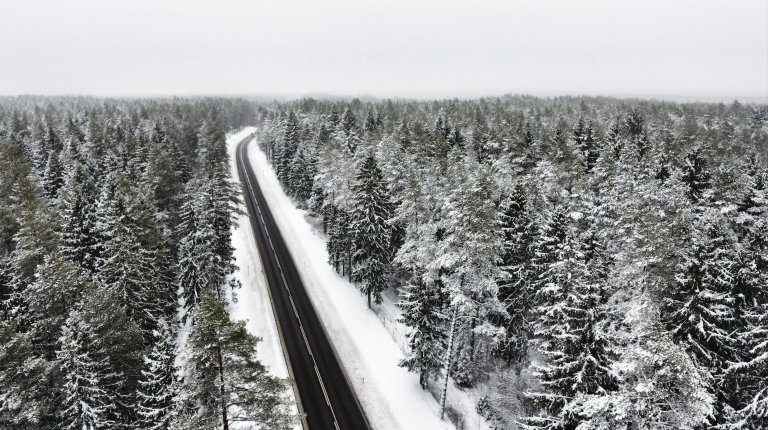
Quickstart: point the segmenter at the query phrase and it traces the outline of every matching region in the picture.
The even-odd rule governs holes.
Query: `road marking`
[[[244,169],[247,185],[262,224],[270,245],[274,259],[280,271],[284,286],[287,292],[296,317],[299,322],[299,327],[307,349],[310,355],[314,368],[317,377],[327,404],[332,414],[335,428],[336,430],[340,430],[334,410],[330,402],[324,383],[320,374],[311,348],[309,344],[300,318],[298,314],[278,257],[273,243],[265,222],[263,216],[262,212],[256,198],[250,176],[247,170]],[[245,164],[243,156],[245,152],[245,144],[241,144],[240,157],[240,163],[243,168]]]

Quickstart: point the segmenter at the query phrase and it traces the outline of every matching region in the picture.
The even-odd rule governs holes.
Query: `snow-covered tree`
[[[393,215],[391,199],[382,173],[373,156],[367,156],[363,162],[356,179],[353,209],[350,214],[353,251],[352,256],[353,264],[352,271],[354,279],[359,283],[359,287],[367,296],[369,309],[373,298],[377,304],[381,302],[381,293],[386,287],[386,272],[394,255],[391,244],[392,227],[390,221]]]
[[[497,353],[508,363],[520,363],[527,358],[527,344],[532,330],[530,314],[536,276],[534,247],[536,239],[536,227],[531,216],[526,190],[518,184],[513,190],[510,196],[504,199],[500,205],[503,240],[503,251],[500,264],[505,273],[499,284],[499,300],[507,314],[501,313],[496,317],[505,329],[505,336],[497,347]]]
[[[131,184],[128,173],[116,172],[109,175],[101,195],[99,205],[99,228],[104,239],[100,260],[97,267],[99,280],[108,288],[114,290],[128,314],[142,329],[147,336],[155,327],[157,319],[168,313],[173,304],[173,295],[170,270],[161,229],[146,189]]]
[[[135,398],[141,366],[142,337],[138,328],[128,317],[114,292],[101,286],[88,290],[80,308],[71,312],[63,328],[57,361],[62,371],[63,381],[63,401],[60,412],[66,429],[99,429],[104,428],[131,429],[136,419],[136,403]]]
[[[89,165],[81,163],[78,159],[74,158],[65,182],[59,197],[59,210],[62,220],[60,252],[76,263],[91,272],[95,272],[100,253],[101,240],[100,233],[97,227],[97,206],[98,190],[95,183],[95,173]]]
[[[578,243],[571,233],[567,233],[564,241],[556,247],[553,261],[546,267],[541,277],[534,336],[536,346],[543,355],[543,362],[534,366],[542,390],[527,393],[528,398],[541,408],[541,412],[524,419],[524,428],[556,430],[575,428],[584,418],[573,411],[575,399],[579,396],[607,395],[616,389],[616,379],[610,368],[613,351],[611,340],[607,337],[604,327],[607,320],[602,304],[601,290],[597,284],[595,275],[589,273]]]
[[[643,430],[671,430],[680,429],[691,430],[703,428],[713,412],[714,398],[710,392],[711,378],[695,365],[683,348],[674,341],[659,320],[657,311],[645,304],[638,303],[628,320],[634,327],[629,344],[613,367],[618,379],[619,389],[613,393],[593,395],[578,394],[569,406],[569,412],[582,418],[577,430],[605,430],[623,428]]]
[[[694,218],[690,248],[685,251],[669,293],[662,306],[662,317],[674,339],[685,344],[695,363],[710,372],[715,379],[712,388],[717,396],[718,401],[714,418],[715,423],[722,423],[729,407],[728,403],[732,393],[723,379],[723,372],[728,362],[738,361],[742,342],[734,336],[734,329],[737,325],[735,316],[733,291],[735,282],[734,265],[737,257],[726,227],[721,221],[719,212],[705,211]]]
[[[176,387],[174,362],[175,358],[175,343],[173,334],[167,320],[163,319],[158,322],[157,328],[153,334],[154,341],[149,352],[144,355],[144,368],[141,372],[141,377],[139,381],[139,390],[137,394],[138,405],[137,410],[142,429],[153,430],[165,430],[170,429],[175,410],[174,396]]]
[[[229,429],[233,422],[241,422],[250,427],[284,429],[290,428],[295,423],[288,399],[288,388],[285,381],[270,375],[256,356],[256,346],[260,339],[247,332],[244,321],[232,322],[223,303],[209,294],[204,294],[196,305],[193,314],[192,329],[189,340],[190,354],[187,371],[182,384],[180,397],[184,403],[184,413],[187,417],[186,425],[193,424],[197,428],[217,428]]]
[[[443,365],[446,343],[446,323],[447,317],[445,313],[446,298],[440,284],[430,284],[422,281],[410,284],[402,290],[399,304],[403,311],[402,316],[399,321],[411,329],[407,334],[409,351],[405,358],[400,361],[399,365],[419,374],[419,380],[422,387],[426,388],[430,378],[438,376]]]
[[[0,427],[7,428],[36,428],[40,423],[46,410],[45,405],[49,402],[46,383],[49,375],[50,365],[34,353],[31,334],[20,332],[17,319],[5,320],[3,312],[0,311],[0,373],[0,384],[3,388],[0,392]]]

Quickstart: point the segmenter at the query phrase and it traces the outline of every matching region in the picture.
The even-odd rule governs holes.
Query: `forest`
[[[484,388],[476,409],[497,429],[762,429],[768,427],[768,248],[766,185],[768,178],[768,109],[765,105],[668,102],[604,98],[508,96],[470,100],[297,100],[257,106],[258,139],[285,190],[308,213],[326,237],[330,265],[357,285],[374,309],[387,289],[396,290],[408,336],[408,353],[399,365],[419,375],[422,387],[443,386],[448,377],[467,390]]]
[[[239,199],[239,189],[232,182],[224,133],[253,122],[255,111],[250,102],[240,99],[192,99],[112,100],[77,97],[1,97],[0,106],[0,429],[227,429],[236,422],[240,428],[291,428],[295,421],[286,381],[272,376],[256,356],[259,338],[246,331],[244,322],[230,320],[226,302],[238,285],[235,279],[230,230]]]
[[[358,286],[369,308],[380,306],[385,291],[395,293],[407,333],[407,352],[398,364],[417,375],[422,387],[441,393],[449,378],[464,389],[483,393],[474,406],[493,428],[565,430],[632,429],[762,429],[768,427],[768,206],[768,109],[765,105],[694,103],[579,97],[507,96],[466,100],[303,99],[268,102],[236,98],[101,99],[85,97],[0,97],[0,429],[172,429],[291,428],[298,422],[289,393],[290,381],[272,376],[256,355],[260,339],[228,316],[228,304],[239,288],[233,256],[232,225],[240,203],[240,188],[233,183],[225,133],[256,124],[258,140],[284,188],[326,237],[330,266]]]

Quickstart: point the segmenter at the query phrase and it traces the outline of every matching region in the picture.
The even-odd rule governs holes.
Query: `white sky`
[[[497,95],[505,93],[560,94],[599,94],[624,96],[757,98],[768,102],[768,0],[501,0],[497,1],[401,0],[164,0],[0,0],[0,94],[180,95],[201,94],[325,94],[426,97]]]

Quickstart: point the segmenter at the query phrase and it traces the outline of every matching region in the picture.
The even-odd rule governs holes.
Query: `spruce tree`
[[[92,273],[96,271],[97,262],[100,257],[101,243],[100,231],[97,226],[97,206],[98,190],[96,186],[95,171],[88,165],[73,159],[74,165],[71,169],[61,193],[59,204],[59,211],[62,217],[61,240],[59,247],[62,254]]]
[[[724,370],[728,362],[738,361],[741,342],[733,336],[733,330],[736,326],[733,291],[735,278],[734,267],[736,256],[725,226],[720,219],[720,214],[713,211],[704,211],[695,218],[689,248],[684,252],[675,277],[675,285],[670,288],[662,306],[662,318],[675,339],[685,344],[695,364],[707,370],[715,378],[713,387],[718,401],[716,405],[715,423],[722,423],[728,408],[730,390],[724,380]]]
[[[440,375],[446,346],[446,324],[447,318],[445,314],[446,296],[437,283],[430,284],[418,279],[413,283],[408,285],[401,292],[399,306],[404,310],[399,321],[410,329],[407,335],[409,350],[405,358],[400,361],[399,365],[419,374],[419,380],[421,387],[427,389],[429,379]]]
[[[689,199],[695,204],[699,203],[706,196],[705,192],[710,186],[710,174],[707,169],[707,165],[706,160],[700,148],[695,148],[686,155],[683,167],[682,181],[687,185],[688,189],[687,191]]]
[[[106,356],[96,358],[91,346],[95,341],[93,333],[85,323],[81,321],[79,313],[73,313],[64,328],[61,340],[62,346],[58,356],[58,362],[64,376],[62,407],[60,414],[62,419],[60,428],[64,430],[94,430],[112,427],[115,423],[111,422],[111,418],[116,412],[117,406],[105,388],[107,378],[114,376],[108,370],[109,364]]]
[[[294,113],[290,112],[287,118],[283,121],[281,133],[278,143],[275,156],[276,170],[278,178],[283,186],[287,188],[293,173],[292,168],[292,164],[300,143],[299,128],[299,123]]]
[[[50,365],[34,353],[31,334],[19,331],[18,319],[6,320],[4,313],[0,311],[0,374],[0,407],[0,427],[12,429],[19,428],[37,428],[48,408],[50,401],[46,385],[47,380],[50,374]]]
[[[162,319],[158,323],[157,328],[153,334],[153,341],[150,351],[144,355],[144,367],[141,372],[137,397],[138,404],[137,411],[141,428],[148,430],[165,430],[170,429],[175,407],[174,399],[176,386],[174,361],[175,357],[175,342],[171,328],[166,320]]]
[[[373,298],[377,304],[381,302],[381,293],[386,287],[386,271],[393,257],[393,251],[391,247],[391,234],[392,230],[390,220],[393,216],[391,200],[383,175],[373,156],[368,156],[363,162],[353,187],[354,195],[353,209],[350,214],[353,246],[352,254],[353,266],[352,272],[355,280],[359,282],[359,287],[367,296],[369,309]]]
[[[527,345],[531,330],[531,297],[534,292],[534,284],[536,280],[534,245],[536,240],[536,227],[529,213],[528,200],[525,189],[521,185],[517,185],[510,196],[502,201],[500,208],[502,225],[503,245],[500,266],[504,271],[504,277],[500,280],[498,298],[506,313],[500,313],[495,317],[505,329],[505,337],[498,345],[496,351],[508,364],[523,362],[527,355]]]
[[[48,201],[52,203],[56,200],[58,193],[64,182],[63,173],[63,168],[59,156],[59,152],[50,150],[46,164],[42,183],[43,184]]]
[[[152,204],[148,201],[150,197],[144,188],[129,183],[128,175],[121,172],[113,172],[108,178],[101,196],[99,206],[100,230],[104,240],[101,258],[97,267],[99,280],[108,288],[114,290],[121,303],[126,309],[129,315],[142,329],[147,337],[155,327],[156,320],[166,313],[172,305],[172,295],[169,269],[161,230]]]
[[[141,366],[142,337],[139,328],[129,319],[114,292],[102,286],[91,288],[85,292],[81,306],[70,314],[63,328],[57,360],[62,373],[62,402],[59,413],[65,429],[131,429],[136,421],[136,394]]]
[[[232,259],[232,249],[229,239],[231,234],[229,229],[231,213],[229,209],[229,202],[224,203],[217,199],[217,188],[213,180],[195,178],[187,186],[184,205],[181,210],[182,222],[181,230],[183,234],[179,246],[178,284],[181,289],[185,303],[185,308],[189,311],[206,292],[223,298],[224,287],[233,286],[229,277],[234,270]]]
[[[598,430],[603,429],[672,430],[683,429],[690,430],[704,428],[713,411],[714,398],[709,391],[711,381],[706,373],[696,366],[682,347],[675,342],[659,320],[658,311],[647,297],[633,304],[625,322],[630,325],[629,342],[614,366],[620,389],[607,395],[578,395],[568,408],[571,413],[582,418],[578,429]]]
[[[581,253],[579,244],[570,232],[555,250],[555,259],[550,263],[541,276],[542,288],[538,291],[539,305],[536,309],[537,319],[534,333],[536,345],[543,354],[546,362],[535,366],[535,370],[542,387],[543,391],[527,393],[527,397],[541,408],[541,414],[527,417],[524,421],[524,428],[556,430],[574,429],[586,418],[573,413],[575,399],[579,395],[605,395],[616,389],[616,380],[610,369],[612,349],[610,341],[604,333],[603,327],[607,320],[602,304],[601,290],[588,270]]]
[[[37,353],[48,359],[53,359],[55,352],[58,348],[63,326],[70,313],[75,310],[80,302],[83,291],[87,291],[93,285],[90,278],[80,267],[55,252],[45,258],[43,263],[37,267],[33,282],[24,289],[22,295],[27,305],[27,316],[31,321],[31,331]]]

